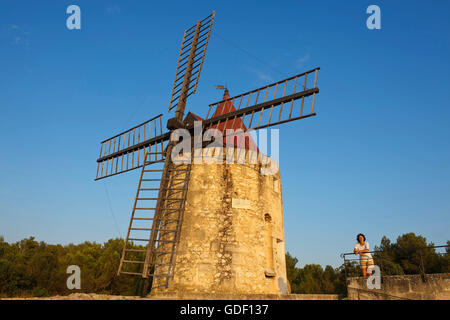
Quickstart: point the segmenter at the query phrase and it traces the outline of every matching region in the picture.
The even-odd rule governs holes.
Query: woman
[[[360,255],[360,265],[362,270],[363,276],[363,277],[367,277],[367,267],[370,266],[374,265],[374,262],[371,254],[370,253],[369,243],[367,242],[365,237],[363,233],[359,233],[356,238],[357,242],[355,246],[354,251],[355,255]],[[371,275],[371,268],[369,268],[369,275]]]

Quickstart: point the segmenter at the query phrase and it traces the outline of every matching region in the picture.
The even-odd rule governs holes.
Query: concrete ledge
[[[385,276],[381,277],[381,289],[368,289],[367,282],[367,278],[357,277],[347,279],[348,291],[348,299],[351,300],[450,300],[450,274],[445,273],[443,274],[427,274],[423,277],[419,275]]]

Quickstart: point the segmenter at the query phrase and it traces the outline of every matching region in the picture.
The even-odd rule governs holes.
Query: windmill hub
[[[174,130],[183,128],[184,129],[186,127],[184,122],[176,118],[172,118],[168,120],[167,125],[167,129],[170,130]]]

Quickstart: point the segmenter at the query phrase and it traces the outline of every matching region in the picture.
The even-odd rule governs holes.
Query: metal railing
[[[400,255],[393,250],[379,250],[369,251],[373,256],[374,264],[378,266],[382,274],[387,275],[421,274],[423,276],[427,273],[436,273],[427,266],[425,264],[424,260],[431,251],[437,249],[450,248],[450,245],[441,245],[437,246],[433,246],[410,248],[408,253]],[[356,268],[359,266],[358,262],[360,262],[361,258],[347,258],[356,254],[352,252],[340,254],[340,257],[344,259],[343,265],[346,279],[348,278],[348,267],[352,267]],[[405,264],[406,261],[411,268],[416,267],[419,272],[412,272],[408,270],[398,269],[400,267]],[[445,252],[431,252],[440,256],[445,256],[449,254],[449,249]],[[447,265],[446,272],[450,272],[450,265]],[[396,268],[404,273],[395,272]]]
[[[399,254],[400,248],[394,248],[390,250],[379,250],[369,251],[373,256],[374,264],[378,266],[380,271],[380,280],[383,284],[383,276],[390,275],[405,275],[420,274],[423,281],[426,281],[426,274],[437,273],[428,265],[430,261],[436,263],[436,257],[447,257],[450,252],[450,245],[440,245],[438,246],[433,246],[409,248],[407,254]],[[355,256],[354,252],[340,254],[340,257],[344,259],[343,267],[345,275],[345,285],[348,293],[348,288],[349,282],[347,278],[357,276],[356,273],[360,274],[360,264],[361,258],[349,258],[349,256]],[[384,292],[370,290],[372,294],[384,296],[393,299],[409,300],[408,298],[395,296]],[[442,260],[441,262],[447,263],[443,270],[439,270],[439,273],[450,273],[450,264],[449,260]],[[359,292],[369,292],[369,290],[357,288],[351,288]],[[445,252],[436,252],[436,249],[445,249]],[[409,268],[409,270],[402,269],[406,264]],[[415,268],[419,272],[410,272]],[[353,274],[349,274],[349,268],[350,270]],[[428,257],[427,263],[424,262]],[[430,253],[435,255],[431,257]]]

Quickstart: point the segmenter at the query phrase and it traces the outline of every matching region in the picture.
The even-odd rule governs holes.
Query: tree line
[[[70,274],[65,273],[69,265],[76,265],[80,267],[82,275],[81,290],[76,290],[76,292],[109,294],[118,295],[139,295],[143,281],[140,277],[122,276],[117,276],[118,267],[124,243],[124,239],[111,239],[103,244],[92,242],[85,242],[80,244],[58,245],[47,244],[43,242],[38,242],[32,237],[11,244],[7,243],[0,236],[0,296],[41,296],[66,295],[74,292],[67,288],[66,281]]]
[[[78,265],[82,271],[82,282],[81,289],[76,292],[108,294],[117,295],[140,295],[143,283],[142,278],[134,276],[117,276],[117,270],[124,243],[123,239],[111,239],[103,244],[92,242],[86,242],[79,244],[55,245],[37,241],[32,237],[13,243],[8,243],[0,236],[0,297],[65,295],[75,292],[66,288],[66,281],[69,275],[65,272],[69,265]],[[397,238],[397,242],[393,243],[387,238],[383,237],[380,246],[374,249],[382,252],[374,254],[375,264],[382,264],[382,274],[399,274],[440,273],[450,272],[449,248],[444,254],[438,254],[435,250],[430,248],[434,243],[427,243],[425,238],[412,233],[408,233]],[[360,271],[355,260],[337,268],[328,265],[324,268],[317,264],[307,264],[303,268],[295,267],[299,260],[287,253],[286,258],[287,275],[292,293],[332,293],[345,294],[346,290],[345,279],[347,271],[347,276],[360,276]],[[142,253],[137,252],[133,260],[142,260],[137,256]],[[143,249],[143,246],[135,246],[136,249]]]

